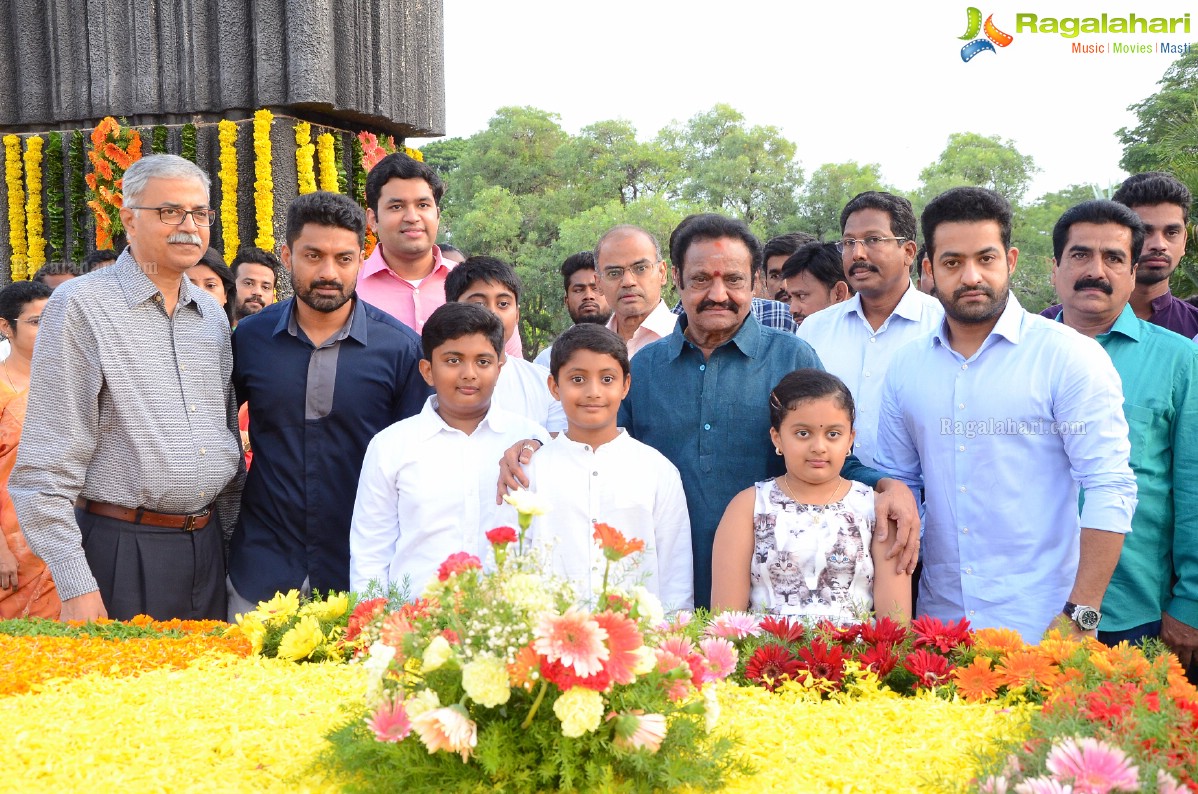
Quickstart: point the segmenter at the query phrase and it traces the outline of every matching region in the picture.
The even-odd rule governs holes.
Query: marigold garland
[[[238,160],[236,146],[238,127],[233,121],[221,120],[218,125],[219,156],[220,168],[218,175],[221,191],[220,207],[221,227],[225,260],[231,262],[240,246],[237,199],[238,183]]]
[[[50,250],[50,255],[57,259],[62,259],[65,252],[65,209],[63,203],[65,193],[62,136],[60,132],[48,133],[45,154],[47,188],[46,192],[45,211],[47,222],[47,240]]]
[[[298,193],[302,195],[317,191],[314,164],[315,146],[311,141],[311,125],[307,122],[297,122],[295,126],[297,181]]]
[[[326,132],[317,137],[317,151],[319,163],[320,190],[330,192],[340,192],[337,164],[333,135]]]
[[[257,228],[256,246],[267,251],[274,251],[275,241],[273,226],[274,208],[270,133],[274,115],[268,110],[262,109],[254,113],[253,132],[253,143],[255,155],[255,174],[254,193],[255,213]]]
[[[9,241],[12,253],[11,265],[12,279],[19,280],[27,278],[27,244],[25,228],[25,200],[20,137],[14,134],[8,134],[3,139],[5,150],[5,174],[8,199]]]
[[[142,138],[136,129],[123,127],[110,116],[103,118],[93,131],[91,136],[92,148],[88,155],[94,170],[86,176],[91,198],[87,203],[92,209],[96,219],[96,244],[98,249],[111,248],[115,237],[124,231],[119,214],[123,201],[121,189],[124,171],[141,157]]]
[[[46,261],[46,250],[47,242],[44,236],[44,223],[42,193],[43,188],[42,173],[44,140],[40,136],[34,135],[27,139],[24,159],[26,178],[26,228],[28,257],[26,267],[26,277],[31,277]]]

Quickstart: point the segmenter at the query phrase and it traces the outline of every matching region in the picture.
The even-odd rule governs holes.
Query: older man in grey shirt
[[[158,619],[225,618],[224,535],[235,519],[244,469],[231,384],[232,358],[227,317],[214,300],[183,277],[207,248],[214,214],[209,205],[209,179],[196,165],[173,155],[155,155],[138,160],[125,172],[122,218],[130,243],[115,266],[63,284],[46,306],[35,352],[24,433],[9,487],[21,526],[32,548],[48,565],[63,600],[62,619],[129,618],[142,612]]]

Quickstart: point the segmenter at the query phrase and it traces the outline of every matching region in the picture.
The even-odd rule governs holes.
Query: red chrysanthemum
[[[491,529],[484,535],[490,544],[502,547],[518,541],[518,535],[516,530],[509,526],[502,526]]]
[[[883,641],[870,646],[859,655],[858,660],[864,667],[869,669],[880,679],[885,678],[894,668],[898,662],[898,657],[893,651],[893,646],[888,642]]]
[[[481,570],[481,559],[464,551],[452,554],[441,564],[438,570],[438,580],[444,582],[454,575],[470,570]]]
[[[894,646],[901,644],[907,636],[908,632],[906,628],[888,617],[880,617],[873,623],[863,625],[861,631],[861,639],[868,644],[873,645],[884,643]]]
[[[345,638],[345,642],[351,642],[361,633],[362,629],[385,611],[387,604],[387,598],[376,598],[360,602],[351,614],[348,620]]]
[[[758,683],[771,692],[785,680],[794,680],[800,669],[798,661],[785,647],[774,644],[767,644],[758,648],[746,663],[745,670],[746,679]]]
[[[968,620],[963,618],[959,621],[950,621],[947,625],[935,617],[923,616],[912,621],[912,628],[915,633],[914,647],[930,646],[934,647],[942,653],[948,653],[958,646],[971,647],[973,640],[969,627]]]
[[[575,686],[586,688],[601,692],[608,690],[612,683],[611,677],[605,669],[587,676],[580,676],[570,667],[565,666],[559,661],[549,661],[541,656],[540,670],[542,677],[559,688],[563,692]]]
[[[929,652],[923,649],[919,649],[909,654],[904,661],[904,667],[917,678],[916,686],[920,688],[930,688],[945,683],[949,677],[950,668],[948,660],[944,657]]]
[[[816,638],[809,646],[802,648],[798,652],[798,665],[800,670],[805,670],[816,678],[834,684],[839,684],[844,674],[844,651],[839,645],[828,645],[823,640]]]
[[[776,637],[784,643],[793,643],[801,640],[804,633],[804,626],[801,621],[792,621],[788,618],[770,615],[763,618],[759,625],[760,629]]]

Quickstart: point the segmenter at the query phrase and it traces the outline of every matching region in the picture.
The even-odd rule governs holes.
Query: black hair
[[[770,423],[773,429],[779,431],[786,415],[802,403],[829,397],[835,398],[836,404],[847,412],[851,425],[855,423],[855,404],[851,393],[845,383],[836,376],[821,370],[813,369],[799,369],[785,375],[769,394]]]
[[[450,302],[458,301],[472,283],[481,280],[489,284],[499,283],[511,290],[518,303],[521,295],[521,285],[520,280],[513,266],[498,258],[486,256],[473,256],[451,269],[446,277],[445,286],[446,300]]]
[[[1059,267],[1071,227],[1077,223],[1116,224],[1130,229],[1132,233],[1131,254],[1130,266],[1137,262],[1141,253],[1146,234],[1145,226],[1138,216],[1129,207],[1111,200],[1091,200],[1076,205],[1063,213],[1054,226],[1052,233],[1054,256]]]
[[[683,286],[683,263],[686,252],[693,243],[708,240],[723,238],[737,239],[743,242],[748,249],[750,256],[750,268],[753,282],[762,262],[762,248],[760,242],[743,221],[712,213],[692,214],[681,221],[671,234],[669,244],[672,265],[679,275],[678,282],[679,288]]]
[[[271,269],[277,279],[279,271],[282,267],[281,262],[273,253],[254,246],[244,246],[238,250],[230,267],[232,274],[236,277],[239,266],[243,264],[255,264]]]
[[[45,278],[49,276],[58,275],[65,275],[78,276],[82,275],[82,271],[72,263],[68,262],[54,261],[56,262],[48,262],[40,267],[33,276],[31,280],[45,284]]]
[[[504,347],[504,328],[501,320],[492,312],[478,305],[466,303],[447,302],[435,310],[423,325],[421,339],[424,359],[431,361],[435,350],[447,342],[474,334],[482,334],[493,346],[498,356],[502,356]]]
[[[209,267],[222,283],[226,296],[224,309],[232,325],[233,319],[233,312],[235,300],[235,277],[232,270],[225,264],[222,255],[215,248],[208,248],[196,264]]]
[[[381,193],[384,186],[393,179],[421,179],[427,183],[433,194],[434,202],[439,206],[444,190],[444,182],[432,167],[403,153],[394,153],[383,158],[367,173],[365,189],[366,206],[377,213]]]
[[[834,243],[811,242],[800,247],[786,260],[781,271],[783,278],[788,279],[801,273],[808,272],[829,290],[833,289],[839,281],[848,283],[844,273],[843,260]]]
[[[464,251],[449,243],[439,243],[438,247],[442,254],[449,253],[457,253],[463,256],[463,258],[468,258]]]
[[[914,241],[917,234],[917,222],[910,200],[884,191],[866,191],[858,194],[845,205],[840,216],[840,225],[842,234],[850,214],[866,209],[873,209],[888,213],[892,235]]]
[[[568,293],[570,286],[570,279],[578,271],[587,269],[592,270],[596,270],[596,260],[593,251],[583,251],[574,254],[566,258],[561,265],[560,270],[563,280],[563,289]]]
[[[791,256],[802,247],[817,240],[815,236],[802,232],[792,232],[770,238],[764,245],[762,249],[762,267],[764,268],[769,259],[780,255]]]
[[[285,235],[286,243],[290,247],[300,235],[304,226],[309,223],[327,227],[342,228],[353,232],[357,235],[360,247],[365,241],[366,219],[364,212],[358,204],[345,195],[324,191],[318,191],[301,195],[291,201],[287,209]]]
[[[927,249],[926,245],[921,245],[917,250],[914,262],[913,261],[914,274],[917,279],[922,277],[923,273],[923,261],[927,253]]]
[[[119,257],[119,253],[112,249],[99,249],[86,255],[78,268],[84,273],[92,272],[99,265],[104,262],[116,261]]]
[[[53,291],[48,285],[39,281],[17,281],[3,287],[0,291],[0,318],[7,320],[14,333],[18,333],[18,319],[25,306],[36,300],[50,297]]]
[[[574,353],[580,350],[587,350],[598,354],[611,356],[616,360],[625,376],[630,375],[630,366],[626,343],[612,330],[597,324],[584,323],[572,326],[562,333],[553,343],[550,356],[550,370],[554,378],[558,379],[560,370],[569,360]]]
[[[1158,171],[1151,171],[1130,176],[1112,196],[1112,200],[1129,207],[1146,206],[1161,204],[1174,204],[1182,208],[1184,217],[1188,219],[1191,211],[1192,194],[1186,185],[1169,173]]]
[[[1011,236],[1012,210],[1009,202],[996,191],[979,187],[957,187],[948,190],[935,197],[924,209],[920,221],[928,258],[934,263],[934,235],[937,225],[948,222],[973,222],[994,221],[998,223],[1004,251],[1010,248]]]

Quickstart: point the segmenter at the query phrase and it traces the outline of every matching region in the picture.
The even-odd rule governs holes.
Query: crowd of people
[[[342,194],[310,192],[288,205],[281,256],[247,247],[227,266],[209,244],[214,219],[207,174],[183,158],[152,154],[127,169],[121,213],[129,247],[105,261],[55,267],[0,291],[0,328],[9,343],[0,390],[0,527],[0,615],[233,619],[275,593],[399,587],[414,598],[452,552],[487,557],[486,530],[515,522],[512,492],[528,488],[552,508],[533,522],[530,542],[585,601],[599,592],[605,567],[590,537],[615,527],[647,548],[625,584],[648,588],[670,608],[750,609],[843,623],[873,613],[907,619],[915,613],[1013,629],[1032,642],[1053,627],[1114,641],[1161,637],[1187,665],[1198,660],[1198,344],[1198,309],[1168,293],[1168,278],[1185,252],[1191,195],[1175,177],[1157,172],[1130,177],[1111,200],[1086,201],[1066,211],[1054,227],[1052,278],[1061,302],[1042,317],[1024,310],[1009,288],[1020,253],[1011,246],[1012,207],[994,191],[964,186],[941,193],[916,217],[906,198],[871,190],[843,207],[840,239],[827,243],[796,232],[761,243],[742,221],[708,212],[683,219],[663,249],[649,231],[621,224],[561,264],[564,306],[573,324],[532,362],[519,355],[520,281],[511,262],[438,244],[443,181],[430,166],[394,153],[367,174],[365,211]],[[295,295],[276,302],[275,281],[285,267]],[[671,274],[681,300],[672,308],[662,297]],[[369,258],[362,251],[368,225],[379,241]]]

